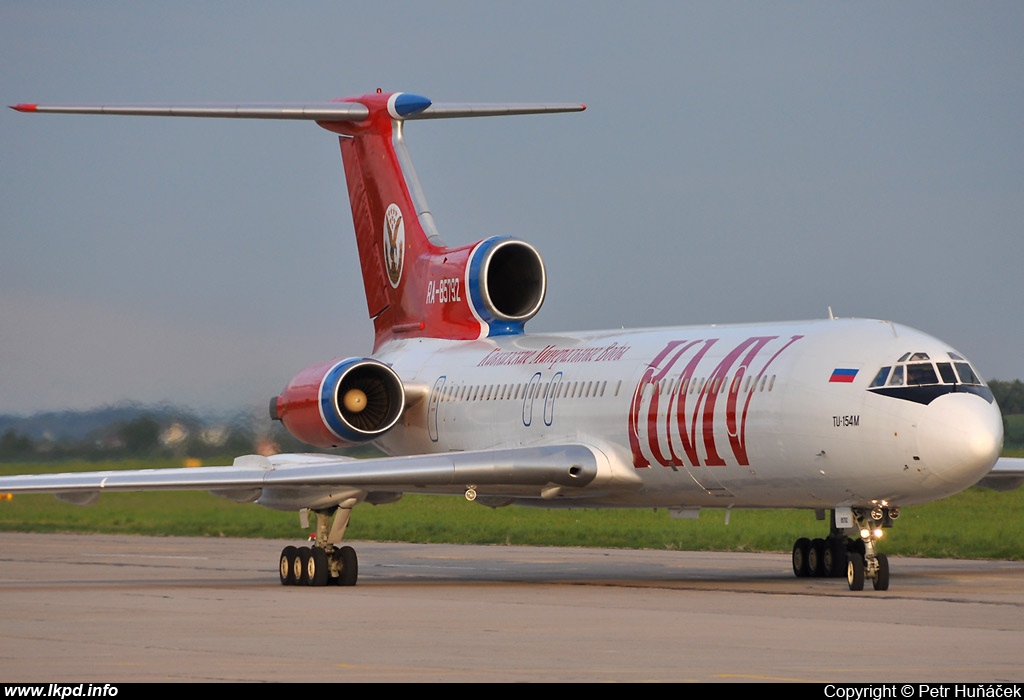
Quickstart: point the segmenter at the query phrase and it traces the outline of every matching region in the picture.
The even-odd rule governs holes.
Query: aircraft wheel
[[[824,553],[826,544],[823,539],[817,538],[812,541],[807,554],[807,558],[808,576],[819,577],[823,576],[824,568]]]
[[[282,585],[295,585],[296,579],[294,575],[294,562],[298,553],[294,546],[286,546],[281,553],[279,563],[279,570],[280,580]]]
[[[355,586],[358,575],[358,560],[355,550],[349,546],[345,546],[337,550],[341,563],[341,572],[338,581],[338,585],[345,586]]]
[[[293,565],[295,572],[296,585],[309,585],[308,570],[308,564],[310,556],[310,547],[303,546],[298,548],[296,556],[293,560]]]
[[[808,563],[808,556],[811,543],[808,538],[800,538],[795,543],[792,554],[792,565],[795,576],[800,577],[805,577],[809,576]]]
[[[841,577],[847,569],[847,553],[845,540],[837,539],[831,539],[826,541],[826,545],[823,554],[823,575],[830,578]]]
[[[876,555],[877,568],[875,577],[873,581],[874,590],[886,591],[889,586],[889,565],[887,555],[881,553]]]
[[[849,589],[852,591],[862,591],[864,586],[865,572],[864,559],[858,552],[851,552],[848,557],[847,574]]]
[[[326,585],[329,577],[329,572],[327,556],[325,551],[320,547],[313,547],[310,551],[310,555],[306,564],[306,578],[310,586],[322,586]]]

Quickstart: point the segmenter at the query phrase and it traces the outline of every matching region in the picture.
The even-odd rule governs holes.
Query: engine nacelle
[[[338,447],[371,441],[382,435],[399,421],[405,407],[405,395],[401,379],[388,365],[370,358],[350,358],[310,366],[298,374],[270,404],[271,418],[282,422],[290,433],[299,440],[321,448]]]
[[[491,238],[480,242],[473,250],[468,263],[468,274],[470,298],[475,311],[483,320],[492,326],[492,334],[496,334],[495,323],[508,324],[520,332],[523,324],[537,314],[544,300],[546,289],[546,273],[541,257],[534,247],[520,240],[509,238]]]

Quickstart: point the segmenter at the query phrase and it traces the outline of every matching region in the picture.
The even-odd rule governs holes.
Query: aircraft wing
[[[441,493],[463,493],[470,488],[510,495],[541,497],[544,492],[565,495],[562,489],[581,489],[594,481],[608,462],[600,450],[581,444],[559,445],[365,459],[313,454],[281,454],[268,457],[252,455],[237,458],[232,466],[135,470],[120,470],[0,477],[0,493],[54,493],[59,499],[82,505],[92,503],[102,492],[166,490],[206,490],[240,501],[257,501],[274,508],[272,492],[289,492],[289,504],[302,494],[322,504],[325,492],[352,493],[419,491]]]
[[[1009,491],[1020,487],[1024,482],[1024,458],[1016,458],[1000,457],[990,472],[974,485],[981,487],[999,491]]]

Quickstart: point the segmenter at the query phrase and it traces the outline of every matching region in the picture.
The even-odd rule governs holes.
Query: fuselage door
[[[429,401],[427,423],[429,437],[432,442],[438,442],[439,438],[438,419],[438,409],[444,386],[446,379],[446,375],[441,375],[435,382],[432,389]]]

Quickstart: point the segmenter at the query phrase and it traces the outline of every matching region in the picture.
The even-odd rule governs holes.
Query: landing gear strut
[[[316,518],[316,534],[313,546],[294,547],[288,545],[282,550],[279,561],[279,574],[282,585],[297,585],[320,586],[330,585],[355,586],[358,575],[358,560],[354,549],[349,546],[336,547],[342,538],[351,514],[351,509],[335,507],[330,509],[314,511]]]
[[[890,575],[887,555],[875,551],[875,544],[882,534],[882,528],[892,524],[892,520],[898,516],[898,508],[878,507],[872,509],[853,509],[853,515],[858,528],[860,537],[859,542],[863,548],[863,553],[850,554],[847,570],[847,577],[850,590],[855,591],[863,590],[865,579],[871,580],[875,590],[888,590]]]
[[[875,544],[881,536],[882,528],[891,525],[894,518],[898,517],[898,509],[889,507],[876,507],[872,509],[852,509],[853,520],[856,525],[857,537],[847,537],[844,530],[835,525],[836,518],[833,511],[829,537],[824,539],[799,538],[794,545],[792,553],[792,563],[794,574],[798,577],[825,577],[829,578],[846,576],[850,590],[855,591],[863,590],[865,580],[870,580],[875,590],[887,590],[889,585],[889,567],[887,555],[875,551]]]

